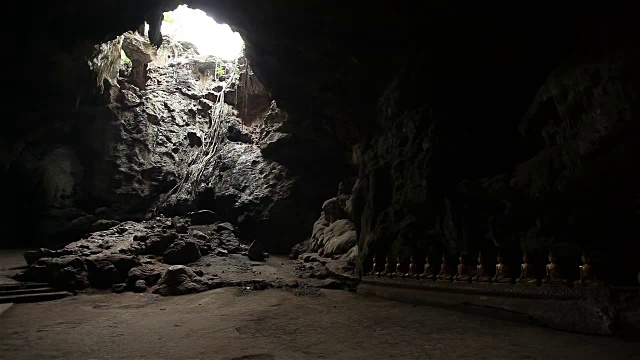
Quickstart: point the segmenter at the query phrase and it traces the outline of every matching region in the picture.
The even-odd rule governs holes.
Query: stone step
[[[0,292],[5,291],[15,290],[26,289],[42,288],[49,287],[48,283],[23,282],[17,282],[19,283],[5,284],[0,284]]]
[[[12,295],[4,296],[0,295],[0,303],[21,303],[38,302],[54,300],[61,299],[70,295],[70,293],[65,291],[58,291],[60,292],[55,292],[32,294],[28,294]]]
[[[0,297],[3,296],[17,295],[30,294],[40,294],[45,293],[58,292],[59,290],[49,287],[43,287],[39,288],[25,288],[12,290],[8,290],[0,291]]]

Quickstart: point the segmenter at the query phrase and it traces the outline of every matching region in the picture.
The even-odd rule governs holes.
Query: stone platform
[[[410,278],[394,278],[371,276],[363,276],[357,294],[416,304],[450,308],[466,312],[543,325],[562,330],[591,334],[611,335],[617,333],[621,326],[620,322],[628,311],[637,308],[640,303],[638,289],[625,289],[623,297],[620,289],[606,287],[590,287],[530,286],[511,284],[474,283],[429,280]]]
[[[442,291],[483,295],[489,295],[530,298],[543,299],[575,299],[599,297],[610,297],[610,291],[607,286],[596,286],[592,287],[578,286],[574,287],[566,286],[533,286],[503,283],[442,281],[408,278],[396,278],[373,276],[363,276],[362,283],[366,284],[414,289],[426,289],[436,291]]]

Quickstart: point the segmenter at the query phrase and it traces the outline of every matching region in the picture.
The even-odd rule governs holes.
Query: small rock
[[[146,292],[147,288],[147,286],[144,280],[139,280],[135,282],[133,289],[133,291],[137,293],[141,293]]]
[[[119,284],[114,284],[111,289],[112,292],[117,293],[122,293],[124,292],[126,288],[126,284],[124,283],[117,283]]]
[[[193,230],[191,234],[194,238],[205,241],[210,239],[209,238],[206,234],[205,234],[200,231],[196,230]]]
[[[216,248],[216,255],[219,256],[228,256],[228,254],[229,254],[227,250],[219,248]]]

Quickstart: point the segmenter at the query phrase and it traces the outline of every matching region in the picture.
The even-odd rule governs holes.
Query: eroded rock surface
[[[251,77],[252,96],[262,100],[251,104],[250,112],[240,113],[233,106],[245,107],[244,100],[225,103],[227,99],[236,98],[248,73],[239,63],[224,63],[218,58],[197,56],[189,47],[165,37],[161,48],[157,49],[137,33],[129,32],[95,50],[98,58],[94,71],[107,71],[99,90],[73,111],[73,122],[67,126],[74,136],[63,140],[36,137],[17,152],[12,170],[38,191],[31,191],[32,195],[46,198],[32,228],[41,232],[28,237],[50,242],[68,242],[89,233],[111,229],[123,221],[145,219],[160,213],[183,216],[189,214],[193,225],[207,225],[222,220],[240,226],[237,236],[248,242],[258,240],[265,250],[287,253],[292,245],[304,239],[314,217],[315,208],[336,180],[336,174],[326,173],[321,176],[294,167],[298,159],[305,158],[311,164],[331,153],[330,145],[324,154],[313,147],[325,143],[324,139],[313,139],[314,129],[301,120],[291,118],[270,99],[268,92],[255,76]],[[119,48],[127,54],[133,64],[120,63]],[[226,66],[226,76],[215,76],[214,66]],[[110,68],[106,69],[102,64],[108,60]]]

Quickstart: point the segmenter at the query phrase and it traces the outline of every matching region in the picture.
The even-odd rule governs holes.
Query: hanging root
[[[193,197],[197,196],[197,190],[200,183],[201,179],[209,164],[214,165],[214,161],[219,149],[218,148],[224,139],[223,121],[230,113],[230,107],[224,103],[224,93],[233,81],[228,81],[222,90],[217,95],[216,101],[210,114],[211,118],[211,125],[204,137],[202,146],[190,156],[186,163],[185,171],[178,184],[171,189],[157,204],[154,213],[158,214],[158,209],[162,207],[171,197],[182,193],[185,188],[190,190]],[[236,76],[234,67],[230,78]]]

